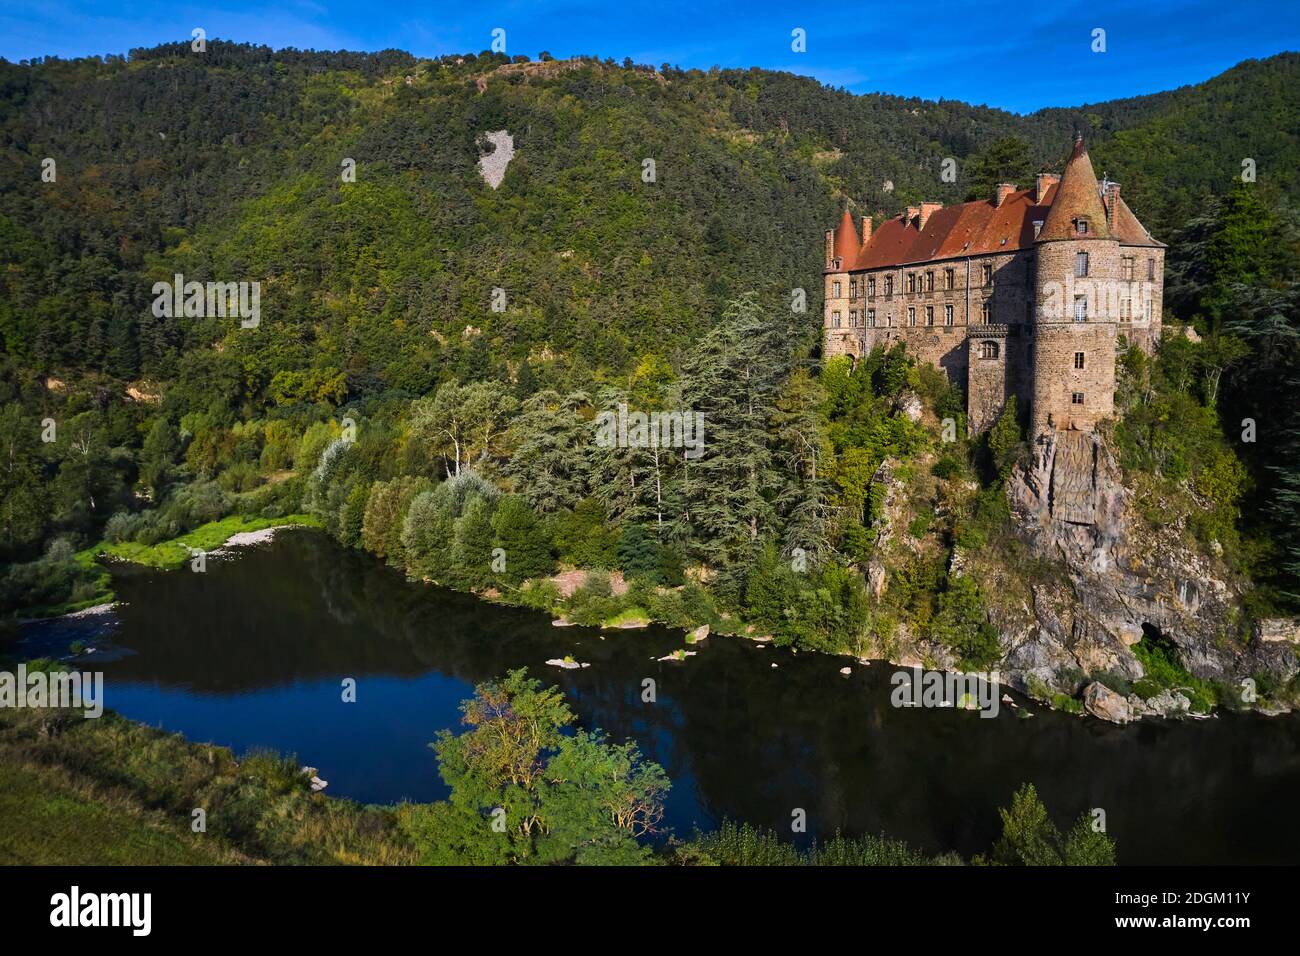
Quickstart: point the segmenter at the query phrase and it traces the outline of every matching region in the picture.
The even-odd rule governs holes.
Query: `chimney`
[[[1120,191],[1120,184],[1108,180],[1103,177],[1102,185],[1102,197],[1106,212],[1107,222],[1110,229],[1114,230]]]
[[[825,234],[825,268],[829,270],[833,267],[833,263],[835,255],[834,246],[834,230],[828,230]]]
[[[996,187],[994,202],[995,206],[999,208],[1010,194],[1015,191],[1015,185],[1010,183],[999,183]]]
[[[861,216],[862,234],[862,244],[864,248],[871,238],[872,232],[872,217],[868,215]]]
[[[1048,190],[1053,186],[1059,183],[1060,179],[1060,175],[1049,173],[1039,173],[1037,177],[1035,203],[1039,205],[1043,204]]]
[[[919,228],[923,230],[927,222],[932,214],[942,208],[942,203],[932,202],[922,202],[920,209],[920,217]]]

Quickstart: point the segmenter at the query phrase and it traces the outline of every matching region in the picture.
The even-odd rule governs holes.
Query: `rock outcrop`
[[[1130,722],[1130,707],[1127,699],[1098,682],[1092,682],[1085,688],[1083,696],[1083,705],[1086,711],[1093,716],[1112,722],[1122,724]]]
[[[1153,529],[1132,506],[1132,494],[1122,483],[1120,470],[1099,434],[1070,431],[1040,438],[1031,465],[1015,470],[1007,485],[1016,533],[1029,544],[1034,557],[1063,572],[1032,584],[1032,608],[994,607],[990,617],[999,630],[1004,653],[1004,677],[1024,691],[1039,683],[1054,692],[1079,693],[1083,674],[1110,673],[1133,681],[1143,676],[1143,667],[1129,648],[1146,634],[1157,632],[1176,644],[1183,667],[1198,678],[1236,683],[1262,670],[1284,681],[1295,675],[1300,664],[1287,624],[1271,622],[1266,636],[1243,643],[1239,621],[1239,590],[1220,560],[1187,547],[1175,528]],[[1085,708],[1107,720],[1128,719],[1130,709],[1122,696],[1091,682],[1085,693]],[[1174,693],[1169,700],[1153,699],[1148,710],[1167,714],[1186,710],[1187,698]]]

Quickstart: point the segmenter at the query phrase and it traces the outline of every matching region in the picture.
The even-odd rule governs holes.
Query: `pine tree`
[[[501,499],[491,521],[494,532],[494,546],[504,551],[505,569],[499,576],[513,585],[526,579],[538,577],[549,573],[555,568],[552,543],[543,525],[524,499],[514,495],[507,495]]]
[[[476,587],[486,586],[493,576],[492,566],[494,541],[492,522],[492,505],[484,498],[475,497],[467,505],[464,512],[455,524],[452,552],[452,567],[457,578],[465,584]]]

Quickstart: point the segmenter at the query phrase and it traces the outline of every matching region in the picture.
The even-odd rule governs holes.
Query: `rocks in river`
[[[300,768],[302,776],[309,778],[309,783],[310,789],[314,792],[318,792],[325,789],[328,785],[328,782],[320,778],[317,774],[317,768],[305,766]]]
[[[1126,698],[1100,683],[1093,681],[1083,691],[1083,706],[1088,713],[1097,718],[1120,724],[1127,724],[1131,718],[1129,704]]]
[[[657,659],[659,662],[674,661],[682,661],[691,656],[695,656],[697,652],[680,649]]]
[[[844,676],[848,676],[852,674],[852,668],[847,666],[840,669],[839,673]]]
[[[558,667],[564,669],[578,669],[591,667],[589,663],[578,662],[571,657],[550,659],[545,662],[547,665]]]
[[[710,635],[710,627],[707,623],[694,629],[686,638],[687,643],[693,644],[704,640]]]
[[[569,627],[574,626],[574,622],[568,620],[562,617],[552,620],[552,627]]]
[[[1175,717],[1186,715],[1190,710],[1190,700],[1178,691],[1165,688],[1157,696],[1150,698],[1146,701],[1147,706],[1155,713],[1162,716]]]

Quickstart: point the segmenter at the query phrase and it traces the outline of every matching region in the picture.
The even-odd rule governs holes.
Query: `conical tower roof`
[[[846,207],[834,237],[834,254],[842,260],[841,268],[847,270],[853,267],[861,247],[861,243],[851,214]]]
[[[1088,221],[1087,239],[1110,239],[1111,235],[1100,193],[1100,188],[1081,135],[1076,137],[1073,151],[1056,189],[1052,204],[1037,239],[1039,242],[1082,238],[1076,233],[1075,220],[1085,217]]]

